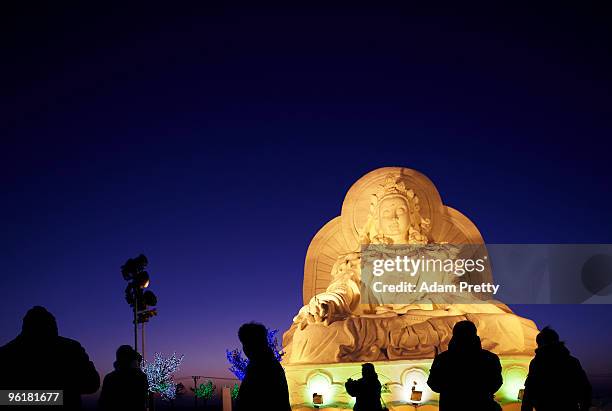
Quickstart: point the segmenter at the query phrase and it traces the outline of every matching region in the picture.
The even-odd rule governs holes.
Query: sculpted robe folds
[[[515,315],[508,307],[497,301],[480,302],[484,296],[475,294],[471,297],[463,295],[419,293],[410,301],[381,301],[377,304],[361,304],[361,252],[363,245],[392,244],[418,245],[426,252],[440,252],[440,244],[484,244],[483,239],[474,224],[461,213],[443,204],[434,185],[427,177],[409,168],[388,167],[372,171],[357,181],[348,192],[343,203],[341,216],[332,219],[314,237],[307,252],[304,277],[304,306],[295,317],[291,327],[283,336],[284,353],[283,364],[325,364],[434,358],[437,352],[446,350],[455,322],[467,319],[475,323],[484,348],[503,355],[533,355],[537,330],[533,322]],[[474,284],[493,281],[489,270],[478,273],[472,272],[460,280]],[[453,280],[442,275],[438,280],[443,284]]]

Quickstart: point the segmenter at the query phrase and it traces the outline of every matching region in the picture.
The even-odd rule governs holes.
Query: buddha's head
[[[378,212],[379,230],[383,236],[391,238],[394,243],[408,243],[409,239],[409,235],[410,219],[407,199],[399,195],[394,196],[388,196],[381,201]]]
[[[377,243],[382,244],[428,244],[427,233],[429,229],[429,220],[421,217],[418,198],[412,189],[406,188],[405,183],[392,175],[389,175],[384,183],[372,197],[368,219],[363,231],[361,242],[363,244]]]

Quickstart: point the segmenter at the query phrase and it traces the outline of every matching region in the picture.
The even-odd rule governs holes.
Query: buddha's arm
[[[311,298],[310,302],[301,309],[298,315],[294,318],[294,322],[298,322],[304,325],[311,323],[322,323],[329,324],[337,320],[343,319],[349,316],[358,307],[360,296],[358,277],[359,257],[354,255],[349,258],[340,260],[335,264],[332,270],[332,281],[325,291],[316,295]]]

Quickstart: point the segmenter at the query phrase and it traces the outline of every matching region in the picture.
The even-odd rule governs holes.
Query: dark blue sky
[[[131,342],[130,311],[124,300],[120,264],[141,252],[149,257],[153,289],[159,296],[159,316],[149,325],[149,351],[185,353],[184,374],[227,375],[224,350],[239,345],[234,332],[243,321],[257,320],[284,331],[301,305],[302,265],[309,240],[324,223],[338,214],[346,190],[362,175],[380,166],[405,166],[424,172],[437,186],[445,203],[469,215],[490,243],[611,243],[610,155],[612,71],[610,13],[586,3],[565,9],[472,9],[361,8],[193,9],[50,9],[28,14],[19,9],[2,13],[3,72],[0,105],[2,121],[0,235],[0,344],[18,334],[22,315],[31,305],[43,304],[57,315],[62,334],[81,340],[101,372],[109,371],[116,346]],[[517,313],[557,328],[591,373],[610,373],[612,363],[607,349],[612,343],[612,308],[608,306],[515,307]]]

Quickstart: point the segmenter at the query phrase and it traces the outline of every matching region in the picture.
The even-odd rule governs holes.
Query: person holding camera
[[[362,365],[362,378],[358,380],[354,380],[349,378],[345,385],[348,394],[356,398],[356,402],[354,408],[357,411],[382,411],[383,409],[381,402],[381,384],[379,381],[374,365],[370,363],[366,363]]]

